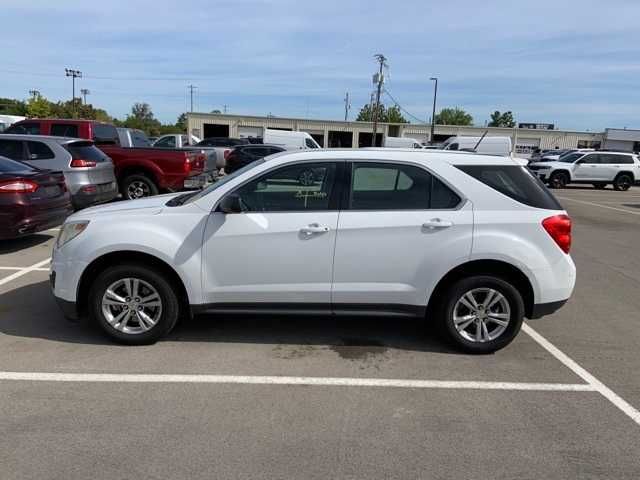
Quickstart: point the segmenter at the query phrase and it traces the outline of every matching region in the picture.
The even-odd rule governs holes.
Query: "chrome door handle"
[[[430,230],[441,228],[446,228],[450,227],[454,225],[452,221],[443,220],[439,218],[434,218],[422,224],[422,227],[426,229],[432,229]]]
[[[329,232],[330,228],[326,226],[322,226],[317,223],[312,223],[305,227],[302,227],[300,230],[301,233],[306,235],[309,236],[316,234],[324,233]]]

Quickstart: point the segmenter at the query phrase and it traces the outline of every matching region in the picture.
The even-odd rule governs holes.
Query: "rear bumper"
[[[527,318],[534,319],[538,319],[544,316],[553,314],[563,306],[569,300],[567,299],[564,300],[546,303],[536,304],[533,307],[531,315]]]
[[[102,203],[108,202],[116,198],[119,194],[118,187],[116,182],[111,182],[107,184],[95,185],[98,191],[94,193],[86,193],[81,190],[79,190],[73,194],[72,201],[74,208],[78,209]]]
[[[25,216],[14,223],[6,224],[0,221],[0,239],[10,239],[33,234],[56,227],[62,224],[67,217],[73,213],[72,208],[62,208],[53,212],[49,212],[35,216]]]

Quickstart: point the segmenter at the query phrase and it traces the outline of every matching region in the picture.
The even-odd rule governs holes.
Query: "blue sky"
[[[600,130],[606,127],[640,128],[640,2],[636,0],[495,1],[417,0],[378,1],[324,0],[184,0],[180,3],[165,1],[110,0],[106,2],[32,0],[20,2],[0,0],[3,45],[0,66],[0,97],[25,98],[33,87],[54,100],[71,97],[71,80],[64,77],[64,67],[80,69],[84,75],[77,87],[90,89],[89,101],[118,117],[124,117],[135,101],[148,102],[159,119],[172,122],[188,105],[187,84],[197,85],[194,103],[197,111],[228,108],[228,113],[340,119],[344,114],[343,94],[349,90],[352,100],[351,119],[369,98],[375,53],[384,53],[389,60],[388,90],[407,111],[422,119],[430,117],[433,86],[428,77],[439,76],[438,107],[458,106],[472,113],[475,124],[483,125],[493,110],[512,110],[517,121],[556,123],[560,128]]]

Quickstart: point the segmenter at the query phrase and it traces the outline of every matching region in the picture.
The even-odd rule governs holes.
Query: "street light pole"
[[[431,121],[431,125],[430,144],[432,145],[434,144],[435,126],[436,117],[435,116],[436,108],[436,104],[438,84],[438,77],[431,77],[430,80],[435,82],[434,88],[433,103],[432,116]]]
[[[78,70],[70,69],[65,68],[65,76],[72,77],[72,102],[73,116],[76,117],[76,107],[75,86],[75,78],[82,78],[82,72]]]

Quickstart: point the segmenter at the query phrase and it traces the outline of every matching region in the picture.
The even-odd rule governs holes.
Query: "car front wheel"
[[[552,174],[549,180],[549,186],[552,188],[565,188],[567,184],[568,184],[570,180],[568,174],[561,172],[557,172]]]
[[[117,342],[132,345],[141,345],[154,343],[168,333],[174,327],[179,315],[179,303],[174,288],[160,272],[140,265],[117,265],[104,270],[96,279],[90,291],[90,302],[92,316],[109,336]]]
[[[524,305],[521,294],[509,283],[499,278],[491,276],[476,276],[460,280],[450,287],[440,308],[439,319],[441,330],[454,346],[468,353],[484,354],[491,353],[505,347],[513,340],[520,330],[524,315]]]

